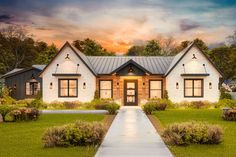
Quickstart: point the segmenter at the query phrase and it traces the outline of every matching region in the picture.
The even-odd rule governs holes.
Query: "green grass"
[[[46,115],[41,115],[39,120],[30,122],[4,123],[0,123],[0,157],[92,157],[96,152],[97,148],[93,147],[80,147],[58,148],[43,148],[42,136],[46,128],[54,126],[62,125],[67,123],[71,123],[77,120],[94,121],[100,121],[104,119],[104,115],[80,114],[50,114]]]
[[[223,140],[224,140],[221,144],[215,145],[202,145],[194,144],[187,146],[169,146],[169,147],[173,154],[177,157],[235,157],[236,155],[236,122],[222,120],[221,115],[221,110],[217,109],[201,110],[189,110],[185,109],[187,110],[169,110],[161,112],[155,112],[154,115],[160,120],[164,127],[165,127],[169,124],[176,122],[195,121],[205,121],[212,124],[219,124],[224,130],[224,135]]]

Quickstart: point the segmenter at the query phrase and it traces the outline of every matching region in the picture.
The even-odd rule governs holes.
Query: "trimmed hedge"
[[[167,107],[171,108],[173,105],[171,101],[166,99],[152,99],[149,101],[144,105],[143,106],[143,111],[147,114],[152,114],[152,112],[157,111],[164,111]]]
[[[185,122],[183,123],[175,123],[168,126],[164,131],[163,136],[166,143],[174,145],[187,145],[192,143],[197,144],[218,144],[222,142],[223,134],[223,129],[218,125],[214,125],[202,122]]]
[[[236,108],[227,108],[229,109],[225,108],[227,109],[223,109],[222,117],[224,120],[231,121],[236,121]]]
[[[21,109],[16,109],[11,111],[10,113],[11,117],[12,115],[13,121],[25,121],[32,120],[36,120],[38,119],[40,114],[39,115],[39,110],[34,108],[19,108]]]
[[[95,122],[91,123],[82,121],[75,122],[75,123],[57,127],[54,127],[47,129],[42,138],[44,145],[44,147],[59,147],[78,146],[98,145],[102,142],[102,140],[105,134],[105,128],[103,124],[101,123]]]

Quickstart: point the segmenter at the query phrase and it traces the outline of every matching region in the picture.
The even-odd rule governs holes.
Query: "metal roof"
[[[87,57],[92,65],[97,74],[109,74],[113,71],[120,67],[122,65],[131,60],[132,60],[141,66],[149,71],[153,74],[165,74],[174,57],[172,57],[168,56],[168,57],[161,56],[155,57],[157,56],[87,56]]]

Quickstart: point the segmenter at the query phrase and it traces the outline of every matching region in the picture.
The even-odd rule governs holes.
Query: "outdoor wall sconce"
[[[212,83],[210,81],[209,85],[209,89],[212,89]]]
[[[134,72],[134,68],[133,70],[132,66],[130,66],[128,72],[129,74]]]
[[[143,82],[143,86],[145,86],[145,82]]]
[[[197,59],[194,53],[192,59]]]
[[[84,81],[83,85],[83,89],[86,89],[86,83]]]
[[[179,84],[180,83],[176,82],[176,89],[179,89]]]
[[[70,58],[68,53],[65,58],[67,60],[71,59]]]
[[[54,83],[50,82],[50,87],[48,88],[52,89],[53,84]]]
[[[16,84],[14,84],[13,89],[14,90],[16,90]]]
[[[119,88],[119,82],[117,82],[117,88]]]

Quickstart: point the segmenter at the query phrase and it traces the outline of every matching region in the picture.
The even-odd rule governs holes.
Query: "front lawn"
[[[53,126],[59,126],[67,123],[71,123],[77,120],[94,121],[102,121],[105,116],[103,115],[81,114],[50,114],[46,115],[41,115],[37,121],[26,122],[6,123],[0,123],[0,157],[41,157],[91,157],[95,155],[97,148],[93,147],[80,147],[58,148],[43,148],[42,137],[43,134],[46,129]]]
[[[224,135],[223,140],[224,140],[221,144],[217,145],[204,145],[192,144],[188,146],[169,146],[169,147],[173,154],[177,157],[231,157],[236,156],[236,122],[228,121],[224,121],[221,117],[221,112],[223,112],[219,109],[204,109],[206,110],[200,109],[195,109],[189,110],[191,109],[188,109],[184,110],[168,110],[159,112],[155,112],[154,114],[160,121],[164,128],[165,127],[169,124],[176,122],[184,122],[193,120],[196,121],[205,121],[212,124],[219,124],[224,130]]]

